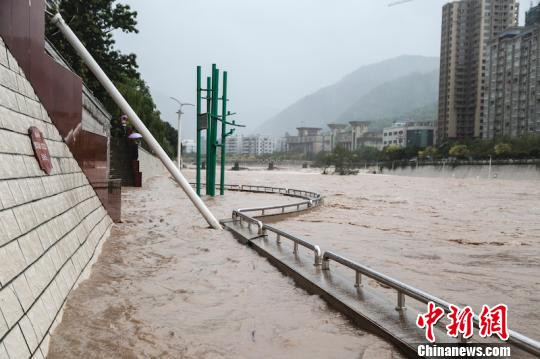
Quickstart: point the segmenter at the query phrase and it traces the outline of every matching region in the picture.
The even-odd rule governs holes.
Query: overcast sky
[[[163,117],[176,127],[176,106],[168,97],[177,97],[186,102],[196,102],[196,65],[203,65],[203,76],[209,73],[212,62],[229,72],[230,109],[238,114],[234,119],[249,126],[246,133],[252,132],[261,123],[300,98],[324,86],[330,85],[361,66],[404,54],[432,56],[439,56],[441,10],[447,0],[417,0],[388,8],[392,0],[127,0],[122,0],[138,12],[139,34],[116,34],[117,44],[122,51],[136,53],[143,77],[148,83]],[[195,130],[194,109],[186,108],[183,120],[184,138],[194,138]],[[529,1],[521,5],[521,12],[529,8]]]

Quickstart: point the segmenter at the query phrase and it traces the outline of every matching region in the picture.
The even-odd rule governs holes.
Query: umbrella
[[[144,137],[141,134],[137,133],[133,133],[129,135],[128,138],[133,139],[138,139]]]

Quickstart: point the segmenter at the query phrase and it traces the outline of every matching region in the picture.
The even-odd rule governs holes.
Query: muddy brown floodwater
[[[229,233],[210,230],[175,184],[169,178],[159,177],[146,182],[144,189],[126,189],[123,194],[123,223],[114,227],[112,236],[104,244],[102,253],[92,269],[92,274],[68,298],[62,321],[53,334],[48,358],[134,358],[138,357],[193,358],[403,358],[391,345],[379,338],[354,327],[340,314],[328,308],[322,300],[295,287],[293,282],[250,249],[238,243]],[[225,197],[206,201],[219,218],[230,217],[232,209],[252,205],[284,203],[293,199],[272,195],[230,193]],[[231,178],[241,183],[264,182],[265,173],[231,174]],[[290,179],[288,175],[272,177],[272,183],[282,185]],[[310,226],[306,222],[292,222],[296,230]],[[303,188],[313,188],[312,183],[294,179]],[[310,181],[320,179],[311,175]],[[324,210],[313,215],[322,215]]]
[[[509,328],[540,341],[540,195],[540,181],[521,181],[407,177],[382,175],[328,176],[309,172],[253,171],[229,174],[230,182],[273,185],[285,185],[319,192],[325,196],[325,204],[322,208],[279,222],[278,227],[321,246],[322,250],[331,250],[457,305],[470,305],[478,314],[483,304],[492,305],[503,303],[509,305]]]

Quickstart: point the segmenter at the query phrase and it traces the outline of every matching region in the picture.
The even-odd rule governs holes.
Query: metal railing
[[[362,286],[362,275],[366,276],[392,288],[397,291],[397,301],[396,310],[401,311],[406,310],[405,301],[405,296],[413,298],[422,303],[427,304],[431,302],[444,309],[446,313],[450,313],[450,303],[443,300],[430,294],[408,285],[363,265],[350,260],[332,252],[327,251],[323,254],[322,265],[322,270],[330,270],[329,263],[332,260],[342,265],[355,271],[356,275],[355,286],[358,288]],[[540,355],[540,343],[517,332],[509,330],[509,337],[508,342],[528,352],[536,355]],[[479,317],[475,314],[473,321],[476,328],[479,328]]]
[[[321,204],[323,197],[318,193],[301,190],[262,186],[238,185],[229,185],[227,189],[238,191],[262,193],[274,193],[303,199],[305,201],[284,205],[240,209],[232,211],[233,222],[248,223],[248,227],[257,226],[258,234],[265,237],[270,233],[274,233],[279,246],[283,237],[293,242],[293,253],[297,255],[300,245],[314,253],[314,266],[321,266],[322,270],[330,270],[330,264],[331,260],[355,271],[355,287],[360,288],[362,284],[362,276],[366,276],[392,288],[397,292],[396,310],[401,311],[406,310],[406,296],[425,304],[432,302],[447,312],[450,312],[450,303],[414,287],[408,285],[368,267],[348,259],[330,251],[325,252],[321,255],[322,251],[319,246],[289,234],[283,231],[265,224],[254,217],[263,217],[276,214],[271,212],[279,208],[282,213],[293,213],[311,208]],[[508,342],[529,353],[540,356],[540,343],[515,331],[509,330],[509,337]],[[474,326],[479,328],[479,318],[476,314],[473,318]],[[245,213],[260,212],[258,216],[251,217]],[[296,210],[284,211],[288,208],[296,208]]]
[[[294,244],[293,251],[294,254],[298,254],[299,245],[312,251],[314,254],[314,265],[317,266],[321,265],[322,257],[322,253],[320,247],[311,243],[298,238],[276,228],[263,224],[263,229],[266,235],[270,232],[276,234],[276,240],[278,244],[281,244],[281,239],[284,238],[291,240]]]
[[[248,224],[248,228],[251,229],[252,224],[257,226],[259,235],[264,235],[264,226],[262,222],[261,221],[251,217],[237,210],[234,210],[232,216],[233,222],[235,223],[239,222],[241,225],[245,220]]]

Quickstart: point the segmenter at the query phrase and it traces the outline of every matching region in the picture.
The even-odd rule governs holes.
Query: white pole
[[[182,140],[181,131],[181,118],[182,112],[181,107],[178,112],[178,140],[177,159],[177,163],[179,171],[182,167],[181,168],[182,162],[182,146],[181,144]]]
[[[52,19],[52,23],[56,25],[76,51],[122,111],[129,117],[135,127],[146,142],[165,166],[209,224],[215,229],[222,229],[221,225],[198,196],[184,177],[134,111],[84,46],[66,23],[60,14],[56,14]]]
[[[488,179],[491,179],[492,175],[491,176],[492,170],[492,157],[490,154],[489,161],[488,177]]]

